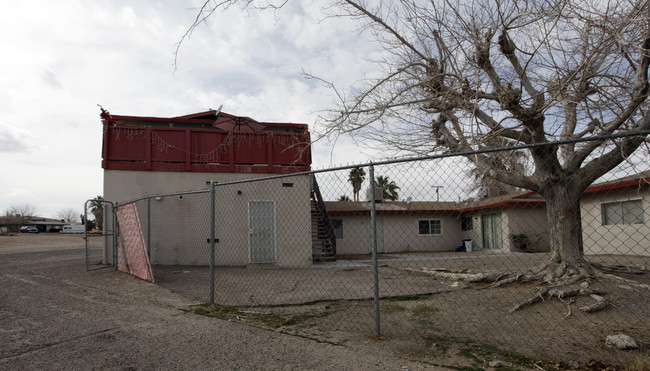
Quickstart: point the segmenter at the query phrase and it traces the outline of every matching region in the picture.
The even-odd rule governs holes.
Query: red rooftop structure
[[[276,173],[282,174],[309,171],[311,165],[310,136],[307,125],[303,124],[258,122],[248,117],[239,117],[216,110],[169,118],[112,115],[102,108],[103,137],[102,168],[106,170],[173,171],[193,172]]]

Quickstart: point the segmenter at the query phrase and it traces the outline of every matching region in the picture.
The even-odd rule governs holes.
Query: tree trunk
[[[570,178],[565,181],[552,183],[542,188],[542,194],[546,202],[547,213],[551,250],[551,257],[544,269],[546,275],[545,280],[551,282],[572,277],[583,277],[593,272],[591,265],[584,260],[580,205],[580,199],[583,191],[582,187],[578,187]]]

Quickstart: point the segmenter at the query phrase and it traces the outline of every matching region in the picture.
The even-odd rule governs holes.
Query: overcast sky
[[[299,73],[302,69],[346,87],[371,72],[372,66],[368,61],[376,54],[376,46],[355,32],[355,24],[340,20],[323,20],[318,5],[307,1],[291,1],[277,14],[270,12],[243,13],[235,9],[214,16],[181,45],[176,72],[173,67],[175,46],[194,19],[200,0],[172,0],[140,1],[104,0],[82,1],[67,0],[45,1],[3,0],[0,4],[0,38],[3,52],[0,68],[0,214],[15,204],[31,203],[41,216],[54,217],[61,209],[74,208],[81,212],[84,201],[102,193],[100,104],[112,114],[169,117],[204,111],[222,105],[225,112],[262,121],[306,123],[312,126],[318,111],[332,106],[333,93],[314,80],[307,80]],[[365,162],[369,159],[351,144],[343,142],[331,158],[329,146],[316,145],[313,151],[314,166],[320,168],[347,163]]]

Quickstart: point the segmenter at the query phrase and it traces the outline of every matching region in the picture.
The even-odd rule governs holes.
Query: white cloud
[[[45,216],[54,216],[63,208],[80,208],[84,201],[102,193],[100,103],[113,114],[153,116],[176,116],[224,106],[224,111],[262,121],[314,123],[317,112],[331,105],[332,93],[315,81],[305,80],[300,71],[304,69],[343,86],[362,77],[369,69],[365,59],[374,53],[373,46],[356,34],[352,22],[323,19],[318,2],[291,1],[279,12],[241,12],[233,7],[226,13],[217,13],[185,40],[181,47],[176,72],[173,67],[175,46],[194,19],[200,0],[179,3],[175,1],[135,2],[120,0],[84,2],[76,0],[46,1],[26,1],[8,0],[0,3],[0,42],[5,53],[0,61],[0,161],[3,165],[3,175],[0,179],[0,210],[21,202],[31,202]],[[330,148],[316,145],[312,157],[316,166],[366,159],[352,142],[339,142],[345,157],[336,151],[330,160]]]
[[[22,153],[24,154],[32,150],[31,141],[32,136],[26,131],[20,128],[6,124],[0,123],[0,152],[11,153]]]

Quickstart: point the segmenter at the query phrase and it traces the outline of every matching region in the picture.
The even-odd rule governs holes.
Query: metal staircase
[[[312,256],[313,262],[336,261],[336,240],[332,226],[315,177],[312,173],[311,178],[311,214],[312,236]]]

